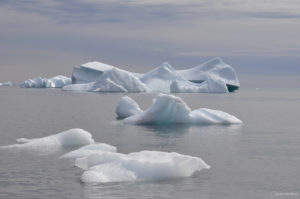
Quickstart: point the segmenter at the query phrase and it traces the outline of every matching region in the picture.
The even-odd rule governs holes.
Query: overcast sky
[[[14,74],[16,70],[21,71],[23,76],[33,77],[37,75],[43,76],[61,74],[70,74],[74,66],[90,61],[100,61],[123,68],[138,71],[144,71],[159,65],[163,62],[167,61],[176,68],[189,67],[195,66],[212,57],[222,57],[224,61],[234,66],[239,73],[244,74],[250,73],[275,74],[287,73],[294,74],[300,71],[300,0],[187,0],[183,1],[163,0],[68,0],[64,1],[56,0],[0,0],[0,65],[1,71],[0,78],[8,78]]]

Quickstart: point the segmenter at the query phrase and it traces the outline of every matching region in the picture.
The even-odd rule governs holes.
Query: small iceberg
[[[94,144],[94,141],[91,134],[83,129],[79,129],[75,128],[52,135],[40,138],[26,139],[28,138],[21,138],[17,139],[18,144],[15,144],[1,147],[2,149],[9,148],[27,149],[32,150],[48,151],[55,150],[65,147],[80,147],[85,145]]]
[[[219,58],[215,58],[195,67],[184,70],[175,70],[169,63],[164,63],[160,66],[144,74],[135,73],[123,70],[113,66],[99,62],[89,62],[78,67],[74,67],[72,75],[72,85],[65,86],[62,90],[102,92],[154,92],[177,93],[187,92],[190,93],[223,93],[232,92],[240,87],[240,84],[235,71],[232,66],[226,64]]]
[[[61,88],[66,85],[71,84],[72,82],[71,78],[60,75],[49,78],[50,79],[38,77],[33,79],[29,79],[21,83],[20,86],[23,88]]]
[[[133,99],[127,97],[123,97],[118,104],[116,112],[119,117],[129,116],[122,121],[126,124],[149,124],[153,125],[166,124],[239,124],[243,122],[234,116],[229,114],[222,111],[203,108],[197,109],[192,111],[182,99],[173,95],[163,94],[159,94],[154,100],[153,106],[144,111],[135,111],[139,109],[138,105],[128,106],[128,104],[136,104]],[[124,102],[127,101],[127,103]]]
[[[92,154],[86,157],[76,159],[75,164],[78,167],[84,170],[80,180],[85,183],[104,183],[113,182],[136,181],[157,180],[188,177],[194,174],[194,173],[203,169],[208,169],[211,167],[200,158],[184,155],[173,152],[173,153],[157,151],[142,151],[126,154],[107,152]]]
[[[13,86],[12,82],[8,81],[6,82],[0,83],[0,87],[4,86],[11,87]]]
[[[120,100],[116,109],[116,111],[115,111],[119,118],[126,118],[131,116],[142,112],[142,111],[137,103],[131,98],[127,96],[123,96]]]

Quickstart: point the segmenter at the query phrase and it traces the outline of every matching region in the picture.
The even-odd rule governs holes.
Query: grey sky
[[[300,1],[296,0],[192,0],[181,1],[163,0],[72,0],[64,1],[46,0],[42,1],[32,0],[17,1],[1,0],[0,5],[0,63],[1,71],[0,78],[7,78],[15,73],[14,70],[21,70],[24,77],[44,76],[59,74],[70,74],[73,66],[89,61],[101,61],[128,69],[139,71],[144,71],[146,67],[150,68],[161,64],[161,62],[167,61],[175,67],[189,67],[194,66],[212,57],[219,56],[232,65],[241,73],[279,73],[289,71],[293,73],[300,71]]]

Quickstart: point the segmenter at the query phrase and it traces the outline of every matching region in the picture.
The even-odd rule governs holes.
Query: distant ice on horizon
[[[0,87],[5,86],[12,87],[13,85],[13,83],[9,81],[1,83],[0,82]]]
[[[61,75],[60,75],[49,78],[43,78],[39,77],[31,79],[29,79],[21,83],[20,86],[23,88],[62,88],[62,87],[72,83],[72,82],[71,78]]]

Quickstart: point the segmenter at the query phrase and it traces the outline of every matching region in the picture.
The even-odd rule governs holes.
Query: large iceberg
[[[50,79],[38,77],[33,79],[29,79],[21,83],[20,86],[23,88],[61,88],[66,85],[71,84],[72,82],[71,78],[60,75],[49,78]]]
[[[0,83],[0,87],[5,86],[12,87],[13,86],[12,82],[8,81],[6,82]]]
[[[64,147],[80,147],[86,145],[95,143],[94,142],[94,141],[91,134],[83,129],[79,129],[75,128],[52,135],[40,138],[26,139],[28,138],[21,138],[17,139],[18,144],[16,144],[5,146],[0,147],[3,148],[14,148],[27,149],[34,150],[49,151],[58,149]]]
[[[165,93],[174,92],[194,92],[198,93],[201,92],[224,93],[238,89],[240,85],[236,74],[234,70],[231,66],[226,64],[219,58],[215,58],[204,63],[196,67],[185,70],[180,70],[176,71],[170,64],[165,63],[145,74],[134,73],[122,70],[116,67],[99,62],[89,62],[73,69],[72,78],[73,85],[70,85],[63,88],[65,90],[112,92],[167,92]]]
[[[76,159],[75,164],[76,166],[85,170],[81,177],[81,181],[87,183],[101,183],[114,182],[133,181],[156,180],[176,178],[184,177],[188,177],[192,175],[197,171],[210,168],[210,166],[204,162],[201,158],[184,155],[173,152],[173,153],[156,151],[142,151],[126,154],[107,152],[92,154],[86,157]]]
[[[123,122],[126,124],[189,124],[239,124],[243,122],[234,116],[229,114],[222,111],[215,110],[204,108],[197,109],[192,111],[182,99],[178,97],[171,95],[163,94],[159,94],[154,100],[153,105],[145,111],[141,111],[131,116],[124,119]],[[118,109],[124,109],[128,108],[128,111],[136,109],[126,105],[123,101],[128,100],[128,104],[132,104],[133,100],[128,97],[126,98],[122,98],[118,106]],[[116,111],[116,112],[120,118],[126,114],[120,115],[119,114],[120,111]]]

